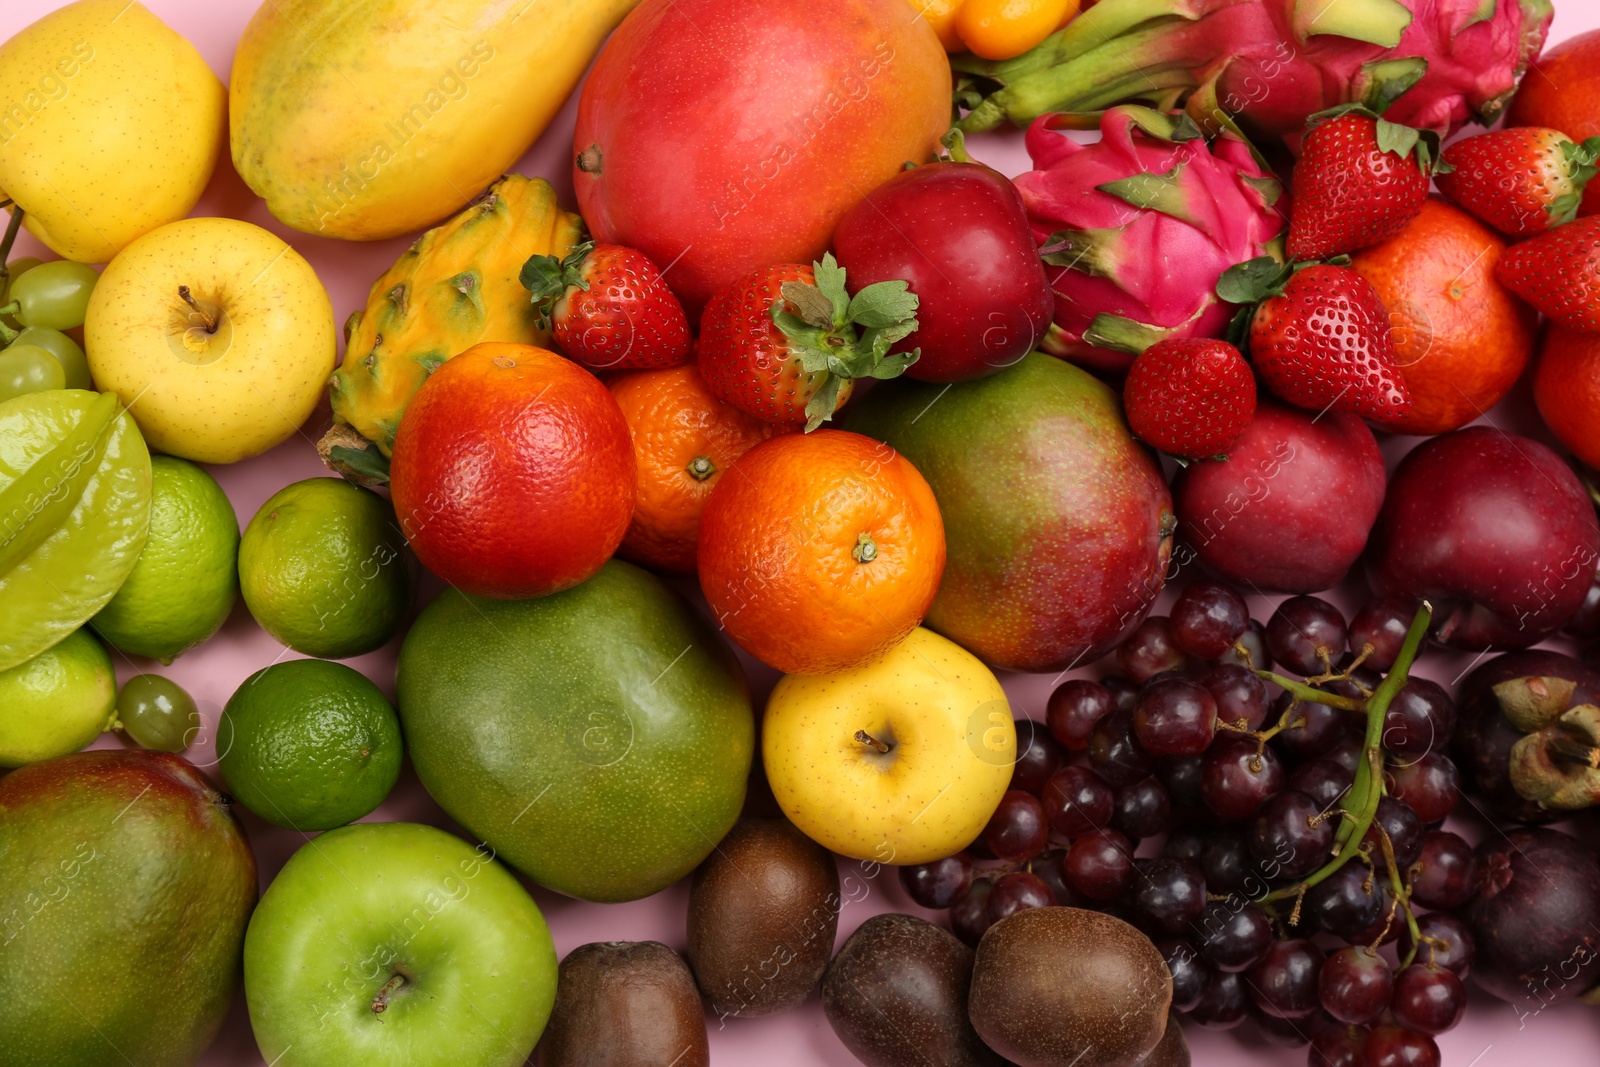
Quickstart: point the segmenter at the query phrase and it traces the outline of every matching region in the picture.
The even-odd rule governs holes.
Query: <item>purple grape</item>
[[[1168,835],[1160,853],[1165,856],[1199,862],[1209,841],[1209,834],[1200,826],[1192,825],[1175,829]]]
[[[1142,686],[1120,675],[1111,675],[1102,679],[1100,684],[1105,687],[1112,696],[1115,709],[1123,710],[1131,712],[1136,704]]]
[[[1363,931],[1382,918],[1386,900],[1377,882],[1363,864],[1357,860],[1346,863],[1332,874],[1307,891],[1303,911],[1317,926],[1336,937],[1352,941]]]
[[[1199,1001],[1188,1013],[1188,1017],[1204,1028],[1217,1030],[1231,1029],[1242,1023],[1249,1013],[1249,994],[1242,973],[1213,972]]]
[[[1246,837],[1251,854],[1262,870],[1276,878],[1299,879],[1309,875],[1327,862],[1334,840],[1336,819],[1320,817],[1323,809],[1310,797],[1302,793],[1285,791],[1268,798],[1257,812]]]
[[[1032,794],[1013,789],[1004,794],[983,833],[983,838],[990,851],[1000,860],[1013,863],[1028,860],[1042,852],[1047,845],[1049,828],[1042,805]]]
[[[1069,838],[1109,826],[1114,808],[1115,791],[1090,767],[1074,765],[1062,768],[1052,775],[1041,794],[1041,801],[1048,823],[1058,833]]]
[[[1015,721],[1018,758],[1013,765],[1010,789],[1038,794],[1052,774],[1065,763],[1065,754],[1044,725],[1028,718]]]
[[[1236,641],[1236,647],[1221,657],[1221,662],[1239,665],[1254,670],[1268,670],[1272,665],[1272,660],[1266,644],[1266,631],[1264,625],[1255,619],[1251,619],[1245,630]],[[1245,654],[1240,654],[1239,646],[1243,647]]]
[[[1387,860],[1382,848],[1380,829],[1387,834],[1393,849],[1397,865],[1402,872],[1409,868],[1420,856],[1424,831],[1422,821],[1414,810],[1392,797],[1384,796],[1379,799],[1376,815],[1363,841],[1371,845],[1373,863],[1386,870]]]
[[[1054,894],[1047,883],[1036,875],[1027,871],[1013,871],[998,879],[988,897],[987,903],[988,921],[990,925],[1022,910],[1051,906],[1055,904]]]
[[[975,868],[971,856],[965,852],[959,852],[951,856],[921,864],[900,867],[899,872],[901,881],[908,894],[919,905],[932,909],[942,909],[950,907],[957,896],[971,884]]]
[[[1425,825],[1443,821],[1454,809],[1460,798],[1460,776],[1456,765],[1441,752],[1429,752],[1412,762],[1401,761],[1390,765],[1387,771],[1389,793],[1414,811]]]
[[[1177,640],[1176,632],[1169,618],[1162,616],[1150,616],[1143,620],[1115,651],[1116,661],[1121,672],[1134,682],[1141,685],[1162,671],[1180,669],[1187,658]]]
[[[1265,954],[1247,973],[1247,981],[1255,1005],[1264,1013],[1290,1019],[1300,1018],[1315,1012],[1318,1007],[1318,975],[1323,962],[1323,951],[1306,939],[1275,941]]]
[[[1171,822],[1171,806],[1167,791],[1158,779],[1152,776],[1131,785],[1115,790],[1111,826],[1132,839],[1138,839],[1158,836],[1167,832]]]
[[[1218,737],[1204,757],[1202,767],[1202,793],[1207,806],[1221,818],[1239,821],[1252,817],[1266,798],[1282,788],[1284,774],[1280,760],[1270,747],[1262,750],[1255,740],[1246,736],[1234,737]]]
[[[1441,1067],[1441,1054],[1434,1040],[1426,1035],[1394,1026],[1383,1025],[1374,1028],[1367,1039],[1364,1051],[1364,1067]]]
[[[1196,862],[1166,857],[1136,860],[1133,882],[1133,898],[1136,908],[1163,933],[1175,935],[1188,932],[1190,927],[1199,920],[1206,907],[1206,887],[1202,868]]]
[[[1155,767],[1151,758],[1138,744],[1134,733],[1132,713],[1119,709],[1101,719],[1091,734],[1088,749],[1089,763],[1107,783],[1115,787],[1129,785],[1150,775]]]
[[[1211,668],[1198,678],[1199,683],[1210,692],[1216,705],[1217,718],[1237,728],[1252,731],[1261,729],[1268,716],[1269,701],[1266,683],[1253,672],[1237,664],[1221,663]]]
[[[1201,790],[1201,769],[1203,756],[1183,756],[1179,757],[1166,757],[1159,761],[1157,774],[1166,788],[1174,810],[1181,812],[1195,812],[1203,807],[1203,796]]]
[[[1190,936],[1210,964],[1220,970],[1239,972],[1246,970],[1262,959],[1274,940],[1272,922],[1258,905],[1238,896],[1209,903]]]
[[[1180,593],[1171,610],[1171,622],[1178,645],[1190,654],[1203,659],[1218,659],[1230,650],[1249,623],[1248,606],[1242,597],[1230,587],[1218,582],[1201,580],[1191,583]]]
[[[1200,862],[1209,890],[1215,893],[1253,897],[1262,895],[1267,889],[1265,877],[1257,870],[1249,852],[1242,826],[1224,825],[1214,830],[1200,858]]]
[[[1439,684],[1424,678],[1412,677],[1397,691],[1385,714],[1382,745],[1392,755],[1405,762],[1411,762],[1432,751],[1445,752],[1454,733],[1456,721],[1456,708],[1449,694]]]
[[[1364,1027],[1350,1026],[1324,1028],[1313,1036],[1308,1055],[1308,1067],[1365,1067],[1364,1049],[1369,1031]]]
[[[1453,971],[1437,965],[1418,962],[1403,969],[1395,977],[1390,1007],[1396,1022],[1407,1029],[1434,1036],[1452,1029],[1459,1024],[1466,1007],[1466,994],[1462,981]]]
[[[1058,855],[1053,854],[1034,860],[1030,866],[1033,873],[1051,889],[1056,906],[1090,908],[1093,902],[1074,890],[1066,883],[1062,868],[1065,853]]]
[[[1276,722],[1287,712],[1287,727],[1273,738],[1273,743],[1285,756],[1298,761],[1317,758],[1330,750],[1349,734],[1352,713],[1315,702],[1303,702],[1295,704],[1291,694],[1284,692],[1273,702],[1270,718]]]
[[[1180,1013],[1192,1010],[1199,1002],[1211,977],[1212,970],[1203,960],[1192,944],[1179,938],[1163,938],[1155,942],[1156,947],[1162,953],[1172,978],[1173,987],[1171,1009]]]
[[[1315,801],[1320,811],[1330,811],[1337,808],[1354,781],[1354,774],[1333,761],[1325,759],[1315,759],[1300,765],[1288,776],[1285,789],[1305,793]]]
[[[1154,756],[1200,755],[1209,747],[1216,731],[1217,707],[1211,693],[1199,684],[1181,677],[1152,682],[1145,687],[1136,706],[1133,719],[1135,735],[1142,750]]]
[[[1434,911],[1418,917],[1419,934],[1425,939],[1418,949],[1416,958],[1419,962],[1432,963],[1451,970],[1464,980],[1469,976],[1475,957],[1475,941],[1468,925],[1464,920],[1448,912]],[[1409,929],[1402,929],[1399,945],[1402,952],[1409,952],[1411,947]]]
[[[985,932],[991,924],[988,915],[987,903],[993,888],[993,880],[986,878],[977,878],[956,897],[950,908],[950,919],[952,931],[960,940],[975,948]]]
[[[1392,667],[1399,654],[1407,632],[1419,605],[1413,600],[1400,597],[1374,599],[1360,609],[1351,620],[1348,635],[1348,647],[1353,654],[1359,654],[1368,643],[1373,646],[1363,665],[1384,673]]]
[[[1347,627],[1343,617],[1331,603],[1314,596],[1294,596],[1282,602],[1269,620],[1266,630],[1266,643],[1273,660],[1295,673],[1308,677],[1325,673],[1343,654],[1347,641]]]
[[[1128,885],[1133,872],[1132,847],[1125,836],[1114,830],[1107,829],[1086,834],[1073,842],[1063,862],[1063,872],[1066,882],[1072,889],[1093,900],[1105,901],[1118,897]]]
[[[1471,845],[1458,835],[1448,831],[1436,830],[1424,833],[1419,863],[1420,867],[1412,886],[1413,900],[1424,907],[1436,909],[1453,909],[1465,903],[1474,894],[1478,868],[1476,856]]]
[[[1056,741],[1067,750],[1080,751],[1087,748],[1090,736],[1096,724],[1117,706],[1111,691],[1104,684],[1084,679],[1072,679],[1063,683],[1053,691],[1047,703],[1046,713],[1049,730]]]
[[[1388,1005],[1394,982],[1394,976],[1389,964],[1383,957],[1364,947],[1348,946],[1335,952],[1323,963],[1318,980],[1318,992],[1321,1005],[1334,1019],[1347,1024],[1366,1024],[1377,1018]]]

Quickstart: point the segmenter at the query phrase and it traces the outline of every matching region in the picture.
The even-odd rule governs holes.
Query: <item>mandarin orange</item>
[[[1436,434],[1456,429],[1481,416],[1504,396],[1526,367],[1535,339],[1536,313],[1495,279],[1494,268],[1506,246],[1501,236],[1462,210],[1434,196],[1398,237],[1354,254],[1352,266],[1374,286],[1388,311],[1398,362],[1414,402],[1407,415],[1384,428],[1397,433]]]
[[[777,436],[748,451],[714,489],[703,514],[698,559],[701,588],[717,618],[730,637],[757,658],[789,674],[826,674],[850,668],[886,653],[919,625],[934,597],[945,562],[944,526],[931,488],[912,464],[889,446],[858,434],[833,429]]]
[[[787,429],[758,419],[717,399],[708,391],[694,364],[618,375],[607,383],[629,426],[638,472],[635,511],[618,553],[645,566],[686,573],[695,569],[702,513],[709,495],[725,473],[751,447]]]

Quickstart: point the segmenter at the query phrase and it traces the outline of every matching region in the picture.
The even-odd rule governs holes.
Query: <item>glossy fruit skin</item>
[[[1495,271],[1498,279],[1555,323],[1590,332],[1600,332],[1600,222],[1590,218],[1582,218],[1513,246],[1502,257]]]
[[[693,365],[613,376],[607,384],[629,426],[638,474],[633,516],[618,552],[622,557],[646,566],[687,574],[695,569],[702,513],[713,488],[745,451],[781,430],[720,401],[708,389]]]
[[[696,871],[690,886],[685,954],[697,985],[718,1017],[754,1018],[793,1010],[806,1000],[821,980],[834,946],[840,906],[839,874],[832,855],[783,819],[748,819],[737,824]]]
[[[1317,1010],[1318,977],[1324,958],[1322,950],[1308,940],[1295,939],[1275,942],[1265,955],[1247,974],[1256,1006],[1264,1013],[1287,1019],[1301,1018]]]
[[[203,728],[193,698],[181,687],[161,675],[137,674],[124,683],[117,694],[116,714],[123,730],[131,739],[147,750],[181,753]]]
[[[1161,1040],[1172,995],[1172,982],[1160,952],[1144,935],[1125,922],[1100,913],[1068,908],[1041,908],[1021,911],[989,928],[976,950],[968,1007],[974,1027],[984,1042],[1006,1059],[1024,1064],[1065,1064],[1091,1047],[1101,1067],[1134,1067]]]
[[[1258,305],[1250,326],[1251,356],[1268,389],[1285,401],[1317,411],[1336,407],[1385,424],[1403,417],[1413,404],[1394,352],[1387,313],[1377,292],[1365,279],[1347,267],[1319,264],[1294,272],[1281,292]]]
[[[397,674],[397,704],[410,757],[423,784],[447,812],[541,884],[582,899],[617,901],[647,895],[691,872],[738,818],[753,754],[754,725],[747,684],[732,654],[712,630],[660,581],[634,566],[613,560],[584,585],[540,600],[510,601],[473,598],[449,589],[421,613],[402,646]],[[566,782],[529,807],[558,769]],[[658,790],[672,780],[674,804],[662,805]],[[539,648],[538,656],[517,653],[520,648]]]
[[[935,382],[961,381],[988,375],[1015,363],[1035,347],[1051,324],[1055,301],[1019,195],[1008,178],[981,163],[938,162],[903,171],[877,188],[844,214],[833,236],[833,249],[848,273],[850,292],[881,281],[904,279],[918,298],[918,330],[895,345],[894,351],[920,350],[920,359],[905,371],[907,378]]]
[[[1512,1004],[1520,1013],[1538,1010],[1556,1000],[1574,999],[1592,986],[1600,972],[1600,953],[1596,953],[1596,926],[1600,926],[1600,858],[1591,845],[1549,828],[1521,829],[1486,840],[1478,847],[1478,893],[1460,913],[1468,922],[1477,946],[1472,978],[1485,991]]]
[[[1546,425],[1566,447],[1589,465],[1600,463],[1600,430],[1592,414],[1600,408],[1600,335],[1571,329],[1551,322],[1542,335],[1532,378],[1534,397],[1540,414]]]
[[[666,285],[656,265],[638,251],[620,245],[592,246],[576,269],[576,276],[552,302],[550,313],[553,339],[568,356],[592,370],[632,370],[667,367],[683,363],[691,356],[690,326],[682,307]]]
[[[1256,410],[1256,383],[1250,368],[1236,348],[1224,341],[1205,338],[1169,338],[1156,342],[1133,360],[1123,390],[1130,427],[1138,437],[1162,452],[1188,459],[1211,458],[1225,454],[1244,432]]]
[[[868,437],[835,429],[781,436],[750,449],[712,493],[703,513],[698,558],[700,586],[718,623],[732,639],[756,657],[788,674],[829,674],[874,659],[904,639],[920,623],[935,595],[945,563],[944,528],[932,489],[906,457]]]
[[[949,554],[927,624],[999,668],[1034,671],[1059,670],[1073,663],[1088,663],[1115,645],[1148,611],[1162,587],[1171,551],[1171,499],[1154,459],[1128,432],[1114,393],[1087,373],[1044,354],[1031,354],[1001,374],[953,386],[897,381],[877,386],[848,416],[846,426],[886,441],[912,461],[928,480],[942,511]],[[1102,580],[1107,573],[1121,576],[1111,584]]]
[[[689,969],[677,952],[658,942],[611,942],[586,943],[570,951],[559,966],[555,1002],[538,1053],[538,1067],[633,1067],[637,1064],[676,1061],[677,1067],[709,1067],[710,1057],[702,1002]]]
[[[806,424],[806,405],[825,380],[824,372],[807,372],[770,316],[770,307],[782,298],[781,286],[790,282],[815,285],[814,268],[802,263],[786,263],[762,268],[713,292],[700,319],[700,335],[696,356],[701,375],[711,393],[721,401],[771,424],[794,427]],[[848,387],[841,390],[840,403],[849,397]],[[792,303],[785,302],[785,311],[798,311]]]
[[[1429,177],[1414,154],[1382,150],[1379,144],[1377,119],[1349,112],[1316,125],[1306,134],[1293,174],[1291,210],[1286,252],[1292,259],[1321,259],[1354,251],[1393,237],[1413,218],[1428,195]]]
[[[1581,606],[1600,554],[1600,535],[1593,508],[1572,470],[1545,445],[1487,427],[1471,427],[1429,440],[1409,453],[1397,468],[1372,535],[1367,567],[1370,583],[1377,594],[1426,597],[1434,604],[1434,638],[1456,648],[1525,647],[1555,632]]]
[[[1536,676],[1567,678],[1576,682],[1574,703],[1600,703],[1600,673],[1563,653],[1540,649],[1509,652],[1482,663],[1460,683],[1457,695],[1458,722],[1452,750],[1465,786],[1492,815],[1520,823],[1535,824],[1553,821],[1560,814],[1543,808],[1519,795],[1510,780],[1509,763],[1512,746],[1525,735],[1506,718],[1491,687],[1512,678]]]
[[[1564,133],[1545,127],[1509,126],[1503,129],[1465,138],[1445,148],[1440,158],[1454,170],[1438,175],[1438,187],[1447,197],[1511,238],[1526,238],[1573,220],[1585,191],[1576,187],[1581,180],[1585,187],[1593,172],[1593,154],[1573,143]]]
[[[1412,400],[1410,411],[1385,423],[1385,429],[1400,433],[1434,434],[1456,429],[1474,420],[1501,400],[1521,375],[1532,354],[1537,333],[1537,313],[1495,278],[1495,269],[1506,249],[1505,240],[1468,214],[1439,198],[1428,198],[1410,224],[1392,239],[1353,254],[1351,267],[1371,284],[1386,308],[1396,360]]]
[[[29,765],[0,779],[0,850],[7,874],[0,882],[0,928],[8,944],[0,959],[0,1039],[10,1058],[44,1067],[109,1067],[114,1063],[196,1063],[227,1015],[240,979],[240,951],[258,887],[254,856],[229,803],[196,768],[175,755],[134,751],[94,751]],[[59,990],[70,986],[76,1011],[63,1011]]]
[[[632,518],[637,473],[628,425],[611,394],[591,374],[555,353],[525,345],[480,344],[453,358],[432,375],[407,408],[396,436],[391,468],[391,494],[403,532],[425,566],[462,592],[501,599],[542,596],[575,586],[595,572],[620,544]]]
[[[1440,1051],[1431,1037],[1391,1025],[1374,1027],[1366,1042],[1364,1052],[1366,1067],[1441,1067],[1442,1060]]]
[[[1173,489],[1184,540],[1201,559],[1226,579],[1266,590],[1300,593],[1319,592],[1338,583],[1366,546],[1368,532],[1382,505],[1386,478],[1382,457],[1372,432],[1352,412],[1330,411],[1317,420],[1314,413],[1265,400],[1226,462],[1197,462],[1179,473]]]
[[[839,1039],[862,1063],[878,1067],[997,1067],[1002,1061],[980,1041],[967,1016],[974,951],[937,926],[909,915],[885,914],[869,918],[847,939],[829,965],[822,986],[822,1010]],[[882,1025],[885,1017],[896,1021],[894,1026]]]
[[[573,179],[580,210],[597,240],[635,247],[659,264],[693,319],[716,290],[752,270],[783,262],[809,262],[821,254],[842,215],[864,195],[898,173],[906,161],[926,163],[949,124],[950,69],[933,30],[900,0],[854,0],[809,11],[772,0],[730,5],[711,0],[646,0],[621,25],[590,69],[578,106]]]
[[[1600,133],[1600,79],[1595,76],[1600,64],[1600,30],[1592,30],[1555,43],[1534,60],[1507,112],[1506,126],[1537,126],[1558,129],[1577,142]],[[1600,212],[1600,183],[1591,182],[1579,211],[1583,216]]]

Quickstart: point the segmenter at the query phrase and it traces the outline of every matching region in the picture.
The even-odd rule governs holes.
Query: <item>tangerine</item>
[[[1553,323],[1548,326],[1542,339],[1533,375],[1534,398],[1542,418],[1558,439],[1586,464],[1600,467],[1600,395],[1600,335],[1577,331]]]
[[[628,425],[611,393],[593,374],[555,353],[532,345],[481,342],[441,365],[412,399],[397,430],[391,460],[391,494],[402,530],[422,564],[456,588],[473,595],[509,599],[543,596],[578,584],[594,574],[619,546],[634,511],[636,469]]]
[[[943,523],[931,488],[910,461],[885,444],[849,431],[820,430],[776,436],[748,451],[714,489],[703,513],[698,559],[701,588],[719,622],[733,640],[762,661],[788,674],[825,674],[847,669],[882,656],[914,630],[932,603],[946,559]]]
[[[725,472],[750,448],[786,428],[765,422],[717,399],[707,388],[693,363],[676,367],[618,375],[607,383],[629,426],[638,472],[635,512],[620,549],[621,556],[653,568],[686,573],[695,571],[702,512],[712,491]]]
[[[1397,433],[1438,434],[1459,428],[1484,414],[1508,392],[1529,361],[1535,339],[1537,314],[1494,278],[1495,266],[1507,246],[1500,235],[1457,207],[1432,196],[1415,219],[1395,238],[1355,253],[1351,265],[1372,284],[1388,310],[1397,360],[1414,402],[1408,414],[1383,428]]]

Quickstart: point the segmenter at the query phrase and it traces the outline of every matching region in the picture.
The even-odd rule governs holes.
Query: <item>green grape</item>
[[[24,325],[60,330],[70,329],[83,325],[89,296],[100,276],[92,267],[67,260],[59,260],[39,265],[16,277],[11,283],[9,297],[20,305],[16,316]]]
[[[6,263],[7,274],[4,286],[0,286],[0,307],[10,304],[10,283],[24,273],[43,262],[35,257],[21,257]],[[20,329],[22,325],[13,314],[0,315],[0,320],[13,329]]]
[[[62,364],[47,350],[36,345],[14,344],[0,352],[0,401],[10,400],[15,397],[50,390],[58,390],[65,387],[65,374]]]
[[[57,330],[34,327],[27,327],[22,330],[12,345],[32,345],[49,351],[61,364],[65,374],[65,388],[89,390],[93,388],[85,352],[71,337]]]
[[[194,700],[182,687],[161,675],[139,674],[131,678],[122,686],[116,701],[117,719],[129,737],[146,749],[175,753],[183,751],[200,731],[201,721]]]

